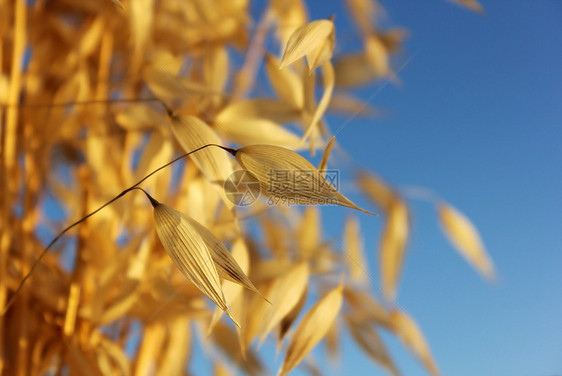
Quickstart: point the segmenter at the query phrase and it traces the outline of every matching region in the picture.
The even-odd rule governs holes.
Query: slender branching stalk
[[[52,246],[66,233],[73,228],[86,220],[114,202],[128,193],[134,190],[139,189],[145,193],[153,206],[157,206],[158,202],[154,199],[143,189],[139,187],[140,184],[161,170],[190,155],[210,146],[218,147],[232,154],[236,153],[236,149],[226,147],[216,144],[208,144],[181,155],[169,162],[151,172],[136,183],[123,191],[113,198],[95,210],[63,229],[43,250],[39,256],[32,265],[29,271],[22,280],[6,305],[2,316],[6,313],[15,300],[18,294],[27,280],[32,274],[35,269]]]

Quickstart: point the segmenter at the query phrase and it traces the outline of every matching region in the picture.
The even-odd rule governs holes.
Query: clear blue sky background
[[[405,50],[395,62],[397,67],[414,56],[399,74],[403,87],[388,85],[370,103],[387,111],[386,117],[375,120],[355,119],[338,135],[339,142],[359,164],[373,170],[398,187],[421,186],[429,188],[467,215],[478,228],[497,268],[499,279],[496,284],[487,284],[459,257],[440,232],[432,207],[428,203],[412,201],[414,230],[399,293],[399,302],[420,323],[443,375],[527,375],[550,376],[562,373],[562,1],[482,1],[487,14],[478,15],[441,0],[400,0],[381,2],[389,14],[384,24],[407,27],[411,33]],[[340,2],[313,1],[308,4],[312,20],[336,15],[337,37],[349,41],[353,38],[349,18]],[[367,374],[378,369],[349,340],[344,348],[342,363],[332,374]],[[425,371],[391,338],[390,348],[404,375],[422,375]],[[378,285],[374,253],[380,226],[369,218],[363,221],[371,269]],[[362,98],[368,98],[381,84],[361,91]],[[342,120],[333,118],[330,123],[335,129]],[[328,229],[340,225],[325,223]],[[349,195],[361,203],[359,196]]]
[[[370,104],[386,111],[385,117],[374,120],[355,118],[338,135],[338,141],[358,165],[372,170],[397,187],[421,186],[431,190],[466,214],[478,228],[500,276],[496,284],[488,284],[457,254],[440,231],[434,209],[426,202],[410,201],[413,211],[413,233],[397,300],[417,321],[424,332],[443,375],[462,376],[545,376],[562,375],[562,104],[562,2],[553,0],[481,1],[487,12],[481,16],[442,0],[399,0],[382,2],[388,13],[383,25],[408,27],[410,34],[405,50],[395,61],[395,68],[412,59],[398,74],[404,83],[401,87],[379,84],[358,91],[364,100],[379,91]],[[354,30],[341,1],[308,1],[311,19],[328,18],[334,14],[339,51],[360,48],[354,41]],[[384,374],[346,337],[340,366],[323,368],[333,375]],[[362,223],[374,291],[379,286],[375,252],[382,221],[364,216]],[[425,370],[391,336],[385,336],[391,352],[403,375],[425,375]],[[342,219],[350,210],[338,208],[324,208],[325,234],[340,234]],[[209,362],[199,360],[190,368],[198,374],[209,368]],[[355,192],[347,191],[343,191],[356,202],[371,208],[370,204]],[[345,119],[328,117],[331,128],[336,129]],[[278,359],[267,367],[275,373],[282,359]],[[342,170],[342,178],[349,182],[353,175]],[[315,351],[318,360],[326,366],[321,352]],[[274,357],[273,352],[265,352],[265,358]],[[295,375],[304,374],[297,368]]]

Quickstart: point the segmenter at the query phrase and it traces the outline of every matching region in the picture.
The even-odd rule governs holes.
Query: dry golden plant
[[[227,375],[234,367],[252,376],[270,373],[255,349],[268,337],[275,337],[285,356],[279,375],[289,374],[323,338],[329,351],[335,351],[342,331],[347,330],[366,354],[390,374],[400,374],[378,333],[382,329],[398,337],[434,376],[440,374],[416,321],[394,303],[410,230],[408,203],[397,191],[369,172],[358,175],[356,183],[381,211],[377,218],[334,189],[325,175],[332,147],[337,146],[323,117],[330,108],[350,114],[368,111],[368,106],[345,90],[377,80],[396,78],[389,58],[399,50],[406,33],[403,29],[381,30],[376,21],[380,6],[373,0],[347,0],[347,4],[365,45],[362,51],[333,58],[337,32],[331,19],[310,20],[301,0],[270,0],[259,20],[253,20],[247,0],[56,0],[0,1],[0,313],[0,371],[6,375],[179,375],[186,374],[192,348],[204,341],[226,356],[213,358],[216,375]],[[442,201],[435,203],[444,231],[467,259],[486,277],[493,277],[493,267],[472,224],[461,214]],[[379,246],[380,282],[368,279],[359,216],[367,216],[384,230]],[[334,204],[349,208],[350,215],[342,231],[344,251],[322,236],[321,204]],[[233,200],[232,178],[237,171],[247,174],[245,183],[266,196],[245,209],[246,201]],[[257,72],[262,64],[274,95],[262,96]],[[317,169],[297,152],[324,153]],[[473,10],[482,11],[477,1],[456,0]],[[268,39],[276,40],[275,48],[264,50]],[[285,201],[307,207],[275,205]],[[372,292],[378,285],[383,293],[376,297]]]

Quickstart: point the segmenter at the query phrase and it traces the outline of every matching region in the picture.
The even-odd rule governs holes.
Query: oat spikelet
[[[210,231],[192,218],[186,217],[186,219],[198,232],[209,250],[220,277],[236,283],[242,286],[263,296],[249,279],[232,255],[226,248],[222,242]]]
[[[354,217],[348,217],[345,223],[343,238],[344,249],[346,256],[346,263],[350,272],[350,276],[352,281],[360,285],[367,285],[369,281],[368,267],[364,253],[364,248],[363,239],[360,228],[360,223],[357,217],[353,216]]]
[[[441,375],[434,361],[428,346],[421,331],[414,320],[405,313],[399,310],[395,310],[390,313],[390,319],[393,330],[400,339],[422,362],[431,375],[436,376]]]
[[[311,163],[298,154],[286,148],[270,145],[251,145],[237,150],[235,156],[240,165],[255,176],[260,183],[262,190],[266,195],[293,203],[303,205],[334,204],[351,208],[370,214],[375,214],[360,208],[334,188]]]
[[[380,262],[382,286],[384,292],[392,299],[396,296],[397,287],[403,264],[409,233],[409,227],[408,210],[406,204],[401,200],[397,200],[391,205],[382,235],[380,247]]]
[[[355,319],[352,317],[346,317],[350,333],[357,343],[372,359],[389,373],[394,376],[399,376],[400,374],[388,352],[382,340],[373,326],[369,321],[363,321]]]
[[[193,224],[188,217],[164,204],[153,202],[156,227],[157,233],[164,247],[174,263],[187,278],[202,292],[220,307],[239,326],[229,309],[223,294],[218,272],[210,252],[198,229]]]
[[[272,293],[270,295],[271,305],[262,326],[262,332],[260,342],[262,342],[270,331],[285,317],[298,303],[305,292],[307,287],[309,275],[309,268],[307,263],[303,262],[295,267],[290,271],[276,279],[271,289]]]
[[[390,210],[392,205],[398,198],[398,196],[388,184],[378,177],[370,173],[362,172],[357,178],[358,184],[368,197],[370,199],[376,204],[387,214]]]
[[[341,307],[343,295],[343,289],[341,285],[331,291],[323,298],[305,315],[295,331],[286,353],[286,356],[281,369],[278,374],[280,376],[287,375],[316,345],[328,332],[334,322]]]
[[[334,26],[332,20],[317,20],[303,26],[294,31],[289,39],[280,65],[280,69],[306,55],[309,63],[310,70],[328,60],[331,56],[333,45]],[[317,49],[322,49],[324,44],[328,44],[329,54],[322,50]]]
[[[299,116],[299,111],[292,105],[283,101],[261,98],[253,98],[232,103],[221,110],[215,117],[215,121],[219,126],[221,131],[232,141],[240,145],[263,144],[272,144],[291,148],[295,148],[299,147],[300,139],[298,135],[283,127],[282,124],[298,120]]]
[[[485,250],[477,231],[470,221],[464,215],[445,203],[440,203],[437,209],[441,225],[443,230],[449,239],[470,264],[474,267],[485,277],[491,280],[494,279],[495,274],[492,262]]]
[[[189,152],[208,144],[221,144],[222,142],[214,130],[198,118],[194,116],[185,115],[183,116],[172,116],[172,124],[171,128],[175,137],[185,151]],[[223,151],[215,147],[208,147],[190,156],[193,161],[206,177],[213,182],[218,182],[222,183],[232,172],[232,164],[227,154]]]
[[[306,53],[307,64],[309,68],[309,72],[320,66],[328,62],[332,57],[335,44],[335,29],[332,27],[330,34],[318,45],[307,54]]]
[[[271,85],[279,98],[290,104],[295,108],[302,109],[304,105],[304,98],[303,83],[297,74],[292,69],[284,69],[282,70],[278,69],[280,61],[271,55],[267,54],[265,57],[265,67]]]

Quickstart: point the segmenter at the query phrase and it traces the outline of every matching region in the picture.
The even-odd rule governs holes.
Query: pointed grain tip
[[[258,290],[256,288],[255,292],[261,297],[269,304],[272,305],[272,302],[266,297]]]
[[[360,208],[359,209],[360,211],[366,214],[371,215],[376,217],[380,217],[381,216],[377,213],[373,212]]]
[[[240,329],[242,329],[241,325],[240,324],[237,319],[236,320],[231,310],[229,308],[227,312],[227,314],[236,326],[237,327]]]

